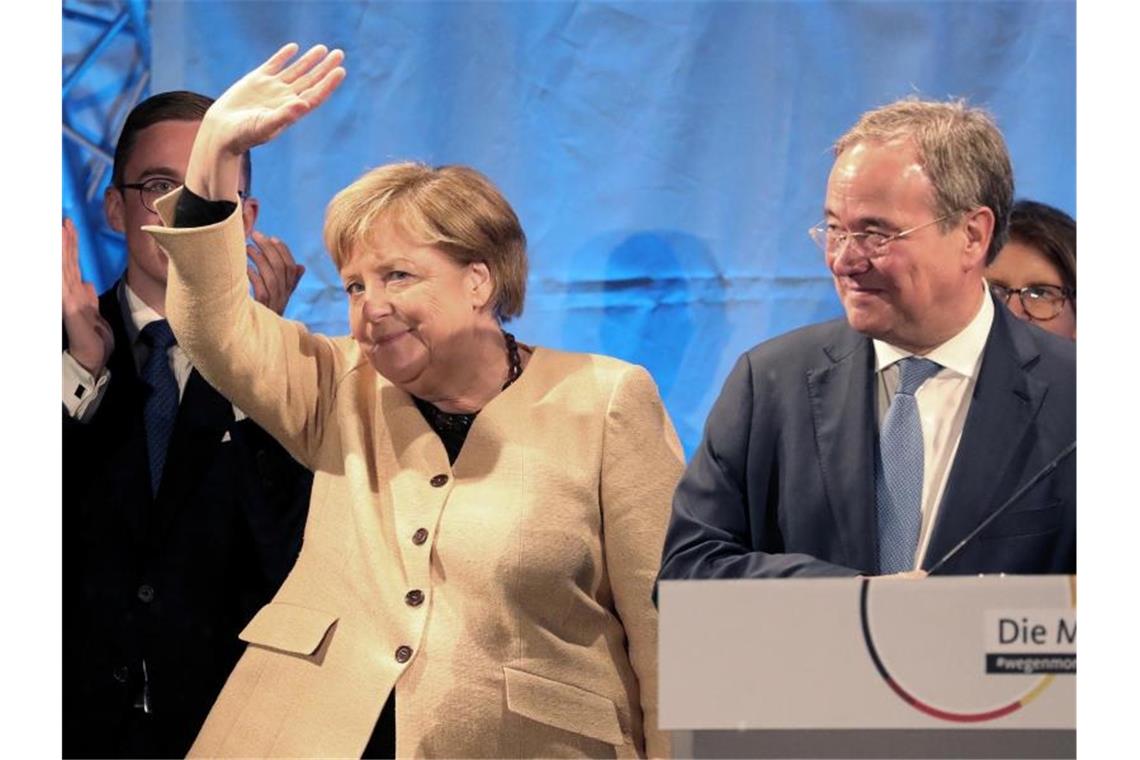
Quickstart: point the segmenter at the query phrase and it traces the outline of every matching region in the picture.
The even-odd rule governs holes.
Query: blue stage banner
[[[832,143],[865,110],[911,94],[932,98],[961,97],[990,109],[1005,132],[1013,158],[1019,194],[1075,212],[1075,6],[1065,2],[196,2],[165,0],[152,5],[153,92],[186,87],[214,95],[287,41],[344,48],[348,81],[319,112],[254,154],[253,191],[262,201],[261,229],[286,241],[308,271],[286,315],[333,334],[347,332],[346,304],[339,278],[320,242],[324,207],[334,193],[371,167],[397,160],[470,164],[497,183],[519,213],[530,240],[531,273],[525,314],[510,327],[522,341],[556,348],[606,353],[645,365],[656,379],[688,454],[698,444],[705,416],[738,354],[766,338],[842,313],[821,255],[805,233],[820,217]]]

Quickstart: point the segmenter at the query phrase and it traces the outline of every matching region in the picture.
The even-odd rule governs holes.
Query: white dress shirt
[[[984,293],[978,313],[963,330],[923,356],[943,366],[940,371],[921,385],[915,395],[922,430],[924,461],[922,507],[922,522],[916,551],[914,569],[921,567],[961,437],[981,363],[984,349],[995,314],[987,285],[983,283]],[[898,361],[914,354],[877,339],[873,341],[876,358],[877,392],[877,422],[880,430],[899,382]]]

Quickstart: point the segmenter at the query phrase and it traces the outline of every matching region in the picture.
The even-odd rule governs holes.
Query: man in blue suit
[[[802,328],[759,345],[739,358],[708,418],[705,436],[676,491],[660,579],[923,574],[1075,442],[1075,353],[1073,343],[1019,321],[988,294],[982,272],[1005,242],[1013,191],[1012,170],[1003,137],[987,114],[958,102],[929,102],[907,99],[867,113],[836,143],[822,223],[809,233],[823,250],[847,319]],[[1055,469],[1030,487],[938,570],[943,574],[1076,572],[1075,456],[1063,456]]]

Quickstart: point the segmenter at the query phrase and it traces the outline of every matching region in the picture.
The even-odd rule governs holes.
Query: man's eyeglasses
[[[124,183],[117,185],[122,190],[132,189],[138,191],[142,205],[147,211],[157,214],[155,203],[159,198],[179,187],[182,183],[173,179],[164,177],[153,177],[141,183]],[[240,190],[238,194],[242,202],[248,198],[248,193]]]
[[[950,214],[890,235],[879,232],[852,232],[841,230],[838,226],[823,222],[809,229],[808,234],[821,250],[830,255],[837,255],[848,244],[854,245],[859,253],[869,259],[879,258],[886,254],[890,244],[927,227],[949,219],[954,215]]]
[[[1059,315],[1063,309],[1065,302],[1075,297],[1075,291],[1067,287],[1043,284],[1032,284],[1019,289],[1014,289],[995,283],[990,283],[990,291],[1008,306],[1011,298],[1015,293],[1018,295],[1023,311],[1031,318],[1038,321],[1048,321]]]

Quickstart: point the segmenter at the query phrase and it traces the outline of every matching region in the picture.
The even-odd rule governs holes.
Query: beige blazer
[[[313,335],[301,324],[283,319],[248,298],[240,211],[224,222],[198,229],[147,228],[171,256],[166,312],[181,345],[204,376],[316,473],[302,553],[280,591],[241,634],[248,645],[196,740],[191,756],[360,756],[390,690],[396,688],[397,755],[433,757],[624,757],[669,755],[669,740],[657,727],[657,615],[650,598],[673,494],[682,467],[682,452],[654,384],[645,369],[613,359],[537,348],[521,378],[482,409],[454,466],[408,395],[377,374],[351,339]],[[176,194],[159,204],[168,221]]]

